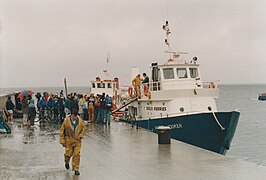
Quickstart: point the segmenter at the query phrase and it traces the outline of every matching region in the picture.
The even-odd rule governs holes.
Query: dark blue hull
[[[240,114],[239,112],[234,111],[232,112],[216,112],[215,114],[218,120],[225,129],[226,130],[222,130],[215,120],[213,113],[205,113],[189,115],[164,118],[144,120],[139,120],[131,122],[140,127],[145,128],[157,133],[156,131],[156,127],[161,126],[167,126],[171,127],[171,138],[199,147],[221,154],[225,154],[229,148],[234,135],[239,118]]]

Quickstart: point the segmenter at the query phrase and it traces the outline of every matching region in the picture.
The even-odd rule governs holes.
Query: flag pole
[[[66,95],[66,98],[68,93],[67,92],[67,83],[66,78],[64,78],[64,82]]]

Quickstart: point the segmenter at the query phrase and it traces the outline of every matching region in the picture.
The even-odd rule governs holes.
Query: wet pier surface
[[[87,132],[82,144],[81,155],[80,176],[75,176],[71,170],[65,170],[63,157],[64,149],[59,143],[59,131],[40,130],[36,124],[35,129],[28,129],[19,127],[20,122],[17,121],[13,126],[13,131],[11,135],[0,135],[0,180],[11,179],[30,179],[34,180],[39,179],[50,180],[76,179],[85,180],[89,179],[110,180],[126,180],[169,179],[174,180],[179,179],[183,180],[198,179],[212,179],[210,180],[229,179],[265,179],[266,175],[266,167],[227,157],[185,144],[178,141],[172,140],[170,145],[157,145],[158,138],[156,134],[140,129],[132,128],[131,125],[120,122],[112,122],[110,127],[105,125],[91,124],[87,124]]]

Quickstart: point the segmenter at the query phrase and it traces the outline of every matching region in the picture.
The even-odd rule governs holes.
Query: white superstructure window
[[[190,73],[190,77],[193,78],[199,77],[198,76],[198,72],[197,68],[189,68]]]
[[[105,88],[105,83],[97,83],[97,88]]]
[[[112,84],[110,83],[108,83],[107,86],[108,88],[112,88]]]
[[[164,79],[174,79],[174,72],[173,68],[164,68],[163,71]]]
[[[95,83],[92,83],[92,88],[95,88]]]
[[[177,74],[178,78],[187,78],[187,72],[186,68],[177,68]]]

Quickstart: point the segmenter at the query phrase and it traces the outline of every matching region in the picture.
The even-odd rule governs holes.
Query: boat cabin
[[[179,89],[193,89],[197,88],[198,89],[203,88],[202,82],[200,76],[199,65],[195,63],[181,63],[183,64],[175,63],[172,62],[167,64],[159,65],[156,63],[152,63],[152,87],[149,89],[152,91],[168,90]]]
[[[97,76],[96,80],[91,81],[91,86],[90,93],[93,93],[95,95],[104,93],[109,95],[114,96],[117,89],[119,89],[119,79],[117,78],[112,79],[114,80],[102,80],[98,77]]]

